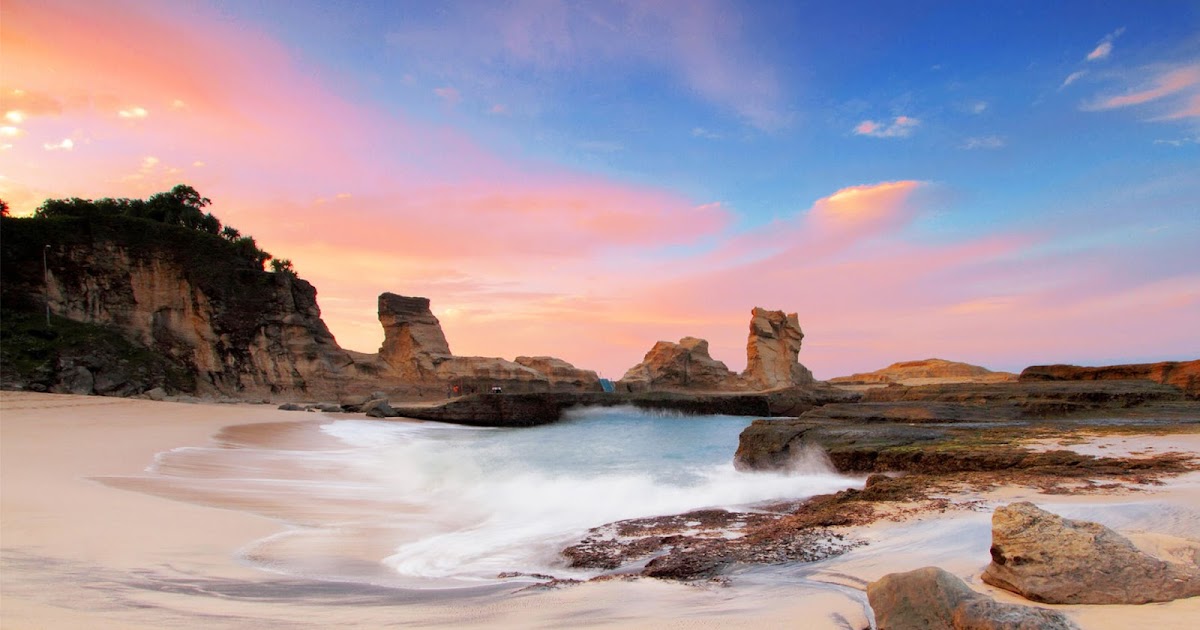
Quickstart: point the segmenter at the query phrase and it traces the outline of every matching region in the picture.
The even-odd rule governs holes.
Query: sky
[[[343,347],[373,353],[382,341],[375,300],[382,291],[429,297],[456,355],[552,355],[617,379],[659,340],[706,337],[714,357],[741,371],[751,308],[797,312],[806,336],[800,358],[820,379],[873,370],[897,361],[937,357],[1013,371],[1044,362],[1089,365],[1200,358],[1200,3],[1192,1],[962,2],[583,1],[345,2],[302,0],[120,1],[0,0],[0,196],[21,216],[48,198],[144,197],[186,182],[214,201],[211,210],[315,284],[324,319]]]

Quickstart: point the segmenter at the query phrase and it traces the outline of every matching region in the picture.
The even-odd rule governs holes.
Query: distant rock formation
[[[1053,365],[1031,366],[1022,371],[1020,381],[1095,380],[1149,380],[1159,383],[1173,385],[1193,397],[1200,397],[1200,360],[1179,362],[1174,361],[1148,364],[1132,364],[1097,367],[1082,367],[1070,365]]]
[[[970,588],[963,580],[938,567],[926,567],[907,572],[888,574],[867,586],[868,601],[875,615],[876,627],[880,630],[941,629],[952,630],[994,630],[1006,629],[1073,630],[1078,628],[1063,613],[1042,608],[997,602],[991,598]]]
[[[742,388],[736,374],[730,371],[724,363],[710,358],[708,341],[693,337],[685,337],[677,343],[662,341],[656,343],[641,363],[628,370],[617,385],[622,391],[641,392],[664,388],[691,389],[711,391],[730,391]]]
[[[999,508],[993,513],[992,562],[982,574],[983,582],[1014,592],[1034,601],[1058,604],[1138,604],[1167,601],[1200,595],[1200,568],[1162,561],[1139,550],[1127,539],[1114,531],[1097,523],[1066,519],[1043,510],[1028,502],[1020,502]]]
[[[741,378],[753,389],[764,390],[810,384],[814,381],[811,371],[797,361],[804,334],[799,326],[797,313],[785,314],[781,311],[769,311],[756,307],[752,311],[747,349],[747,367]]]
[[[410,386],[424,386],[426,393],[456,388],[458,393],[488,392],[493,387],[500,387],[507,392],[578,391],[600,391],[599,379],[594,371],[578,369],[566,362],[553,357],[522,357],[515,362],[499,358],[453,356],[439,322],[432,312],[429,299],[384,293],[378,299],[378,316],[386,334],[378,358],[391,369],[390,377]]]
[[[835,384],[853,385],[898,383],[904,385],[926,384],[935,382],[946,383],[983,383],[1017,381],[1017,375],[1007,372],[995,372],[983,367],[964,363],[932,358],[923,360],[899,362],[877,371],[832,378],[828,382]]]
[[[797,361],[803,335],[796,314],[785,314],[781,311],[768,311],[757,307],[752,310],[747,351],[747,370],[740,375],[729,370],[725,364],[712,358],[707,340],[686,336],[677,343],[658,341],[639,364],[629,369],[616,386],[619,391],[639,392],[659,390],[744,391],[762,391],[814,384],[814,379],[810,371]]]

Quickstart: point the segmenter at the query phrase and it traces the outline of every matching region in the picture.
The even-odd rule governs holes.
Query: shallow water
[[[217,438],[218,446],[182,448],[160,454],[148,471],[152,476],[118,484],[183,500],[264,514],[289,525],[281,533],[245,546],[240,557],[258,567],[291,576],[430,589],[481,587],[498,583],[501,572],[535,573],[587,579],[592,573],[568,569],[558,551],[582,537],[589,528],[620,519],[671,514],[707,507],[746,507],[762,502],[802,498],[862,484],[862,479],[833,474],[819,456],[798,460],[788,473],[742,473],[731,465],[738,436],[752,418],[727,416],[681,416],[620,407],[573,410],[558,424],[522,429],[483,429],[436,423],[323,417],[319,422],[252,425],[226,428]]]

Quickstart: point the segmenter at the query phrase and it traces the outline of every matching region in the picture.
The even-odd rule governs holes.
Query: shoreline
[[[597,626],[735,627],[792,623],[798,617],[812,619],[815,627],[865,627],[868,621],[858,596],[867,580],[941,560],[976,589],[1004,601],[1029,603],[980,583],[977,575],[987,563],[985,539],[979,556],[980,530],[991,512],[924,513],[898,523],[885,520],[848,531],[871,542],[865,548],[810,565],[751,567],[736,570],[732,587],[700,586],[645,579],[592,582],[566,588],[464,597],[452,594],[453,605],[391,589],[287,578],[241,564],[236,555],[249,544],[288,531],[287,524],[240,510],[213,508],[110,487],[94,477],[140,477],[158,452],[206,444],[240,425],[271,422],[287,427],[313,421],[314,417],[257,405],[203,405],[78,396],[4,392],[0,393],[3,500],[0,527],[4,569],[0,620],[6,628],[44,627],[151,628],[173,623],[238,628],[275,624],[290,627],[413,625],[466,627]],[[1128,494],[1042,495],[1034,490],[1003,488],[982,498],[995,503],[1032,498],[1037,503],[1118,516],[1139,509],[1162,512],[1165,506],[1200,505],[1200,472],[1169,479],[1165,486]],[[1200,614],[1200,597],[1155,606],[1062,606],[1083,628],[1113,628],[1144,624],[1167,628]],[[1200,524],[1182,521],[1174,533],[1148,531],[1137,543],[1169,555],[1200,539]],[[917,553],[889,553],[888,541],[917,544]],[[938,537],[962,538],[970,549],[948,548]],[[258,437],[269,443],[281,434],[273,429]],[[1200,450],[1189,437],[1187,450]]]

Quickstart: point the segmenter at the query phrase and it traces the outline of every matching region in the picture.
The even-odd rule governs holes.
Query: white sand
[[[417,602],[389,590],[297,580],[238,565],[237,549],[284,529],[283,524],[238,510],[205,507],[102,485],[90,477],[139,475],[159,451],[206,444],[224,426],[257,422],[303,423],[314,416],[262,406],[173,404],[121,399],[1,392],[0,407],[0,628],[322,628],[335,625],[368,628],[389,626],[490,628],[609,627],[719,628],[746,627],[864,628],[867,624],[862,587],[886,573],[937,564],[967,579],[974,587],[1009,602],[1020,599],[978,583],[990,543],[989,512],[952,512],[901,523],[879,523],[855,533],[872,543],[843,556],[813,565],[751,570],[733,576],[733,587],[694,587],[650,580],[602,582],[543,592]],[[1190,475],[1156,490],[1105,497],[1037,496],[1033,491],[1007,489],[988,499],[998,504],[1026,498],[1074,518],[1088,516],[1133,535],[1143,548],[1174,559],[1189,557],[1200,534],[1194,511],[1200,504],[1200,475]],[[1139,606],[1062,606],[1083,628],[1190,628],[1200,616],[1200,597],[1166,604]]]

